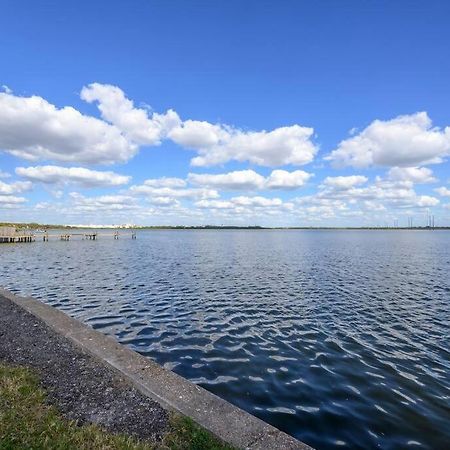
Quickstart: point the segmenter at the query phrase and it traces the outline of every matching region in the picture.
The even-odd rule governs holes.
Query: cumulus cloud
[[[161,198],[172,199],[199,199],[218,198],[219,194],[216,190],[203,188],[187,188],[184,180],[175,178],[162,178],[158,179],[152,179],[146,180],[142,185],[134,185],[130,187],[129,192],[132,195],[141,195],[151,199]]]
[[[341,142],[336,149],[324,159],[331,161],[336,167],[351,166],[359,168],[374,166],[401,167],[414,167],[419,165],[442,162],[443,158],[450,154],[450,126],[442,130],[433,126],[431,121],[426,112],[420,112],[415,114],[400,116],[388,121],[376,120],[361,132]]]
[[[334,218],[338,216],[347,217],[361,212],[376,213],[397,210],[418,209],[437,206],[440,202],[438,198],[428,195],[420,195],[415,192],[413,182],[407,179],[401,180],[384,179],[378,176],[372,183],[368,183],[368,179],[364,176],[354,175],[355,176],[327,177],[319,187],[318,193],[295,199],[296,204],[302,205],[302,210],[310,214],[319,215],[325,218]]]
[[[235,207],[235,206],[231,201],[225,200],[201,200],[195,203],[195,204],[198,208],[209,209],[231,209]]]
[[[246,161],[263,166],[271,167],[290,164],[303,165],[312,161],[318,149],[313,141],[314,129],[296,124],[267,131],[244,131],[233,126],[189,119],[182,121],[176,112],[170,109],[162,114],[136,107],[119,87],[96,82],[82,88],[80,95],[83,101],[96,104],[103,120],[82,114],[72,107],[59,108],[38,96],[20,97],[8,92],[0,93],[0,148],[18,157],[30,160],[44,160],[98,164],[108,164],[127,161],[139,151],[139,146],[157,146],[166,138],[199,154],[190,161],[195,166],[207,166],[223,164],[229,161]]]
[[[369,201],[376,202],[381,205],[398,208],[436,206],[439,202],[438,198],[424,195],[418,195],[414,190],[414,184],[410,181],[397,181],[385,180],[378,176],[374,183],[363,187],[355,186],[351,186],[347,188],[323,185],[321,191],[316,195],[320,198],[338,199],[353,203]]]
[[[0,194],[0,206],[2,207],[6,207],[23,203],[27,201],[24,197],[21,197],[9,195],[4,195]]]
[[[343,140],[326,158],[336,166],[370,167],[381,166],[389,168],[386,176],[370,180],[364,175],[328,176],[319,185],[316,193],[300,199],[270,198],[269,190],[293,190],[308,184],[313,174],[300,170],[278,170],[276,166],[309,164],[313,160],[319,148],[314,141],[314,130],[297,124],[269,130],[244,130],[232,125],[180,118],[172,109],[160,114],[136,105],[116,86],[93,83],[83,88],[80,95],[83,100],[98,106],[99,118],[86,115],[70,107],[58,107],[37,96],[21,97],[9,92],[0,92],[0,150],[28,160],[46,160],[43,164],[16,168],[16,174],[28,181],[0,182],[1,207],[13,207],[27,201],[20,194],[30,189],[34,183],[47,183],[51,195],[59,196],[65,185],[72,184],[83,187],[105,187],[124,186],[130,182],[130,177],[113,172],[79,167],[88,164],[109,164],[125,162],[134,156],[142,146],[156,146],[167,140],[193,151],[191,165],[201,167],[224,164],[231,161],[246,162],[275,169],[263,176],[254,170],[236,170],[217,174],[205,173],[190,173],[186,179],[173,177],[151,178],[110,196],[88,197],[73,192],[67,205],[52,203],[67,213],[102,217],[102,213],[124,217],[147,217],[151,214],[158,214],[162,217],[188,217],[245,220],[278,214],[280,218],[319,216],[323,218],[365,216],[367,212],[390,214],[396,209],[408,213],[414,209],[431,208],[439,205],[439,199],[432,195],[419,195],[414,188],[414,184],[435,182],[434,173],[423,165],[445,161],[450,154],[450,127],[442,129],[433,126],[427,114],[421,113],[398,117],[387,121],[376,120],[362,130],[354,129],[348,139]],[[444,197],[450,197],[450,188],[440,187],[433,191]],[[233,198],[220,198],[221,190],[233,192]],[[251,196],[248,191],[266,191],[267,197],[257,195]],[[0,171],[0,179],[10,175]]]
[[[199,174],[189,173],[188,178],[189,182],[194,184],[221,190],[247,190],[270,189],[286,189],[284,190],[294,189],[302,186],[311,178],[312,174],[299,170],[291,172],[283,170],[275,170],[266,178],[252,170],[243,170],[241,171],[235,171],[223,174]]]
[[[232,200],[236,205],[241,206],[264,207],[281,206],[283,203],[280,198],[268,198],[259,196],[251,197],[242,196],[238,196],[233,198]]]
[[[295,165],[302,165],[312,162],[318,149],[312,140],[314,129],[297,125],[282,127],[269,131],[245,131],[226,125],[214,125],[207,122],[189,120],[182,123],[177,127],[170,131],[168,135],[172,140],[180,145],[197,151],[200,155],[192,159],[191,164],[195,166],[210,166],[225,163],[232,160],[242,162],[247,161],[258,165],[271,167],[290,164]]]
[[[159,145],[162,139],[166,136],[167,132],[176,126],[181,122],[176,112],[170,110],[163,114],[153,113],[150,118],[147,110],[135,107],[132,101],[127,98],[122,90],[115,86],[96,83],[83,87],[80,95],[82,99],[90,103],[96,102],[103,119],[113,124],[119,129],[132,141],[138,144],[145,145]]]
[[[193,208],[185,208],[175,199],[164,200],[163,198],[140,198],[125,192],[98,196],[87,196],[77,192],[71,192],[64,203],[41,202],[33,206],[35,211],[45,211],[72,221],[67,223],[95,223],[99,224],[116,223],[142,223],[142,220],[155,220],[154,224],[169,224],[178,225],[189,217],[201,217],[201,212]]]
[[[221,140],[226,140],[233,129],[228,129],[225,126],[215,125],[205,121],[186,120],[170,131],[168,136],[175,142],[184,147],[195,149],[207,149],[218,145]]]
[[[347,211],[349,209],[345,201],[338,199],[328,198],[315,195],[298,198],[294,200],[297,205],[300,205],[300,214],[310,219],[315,219],[320,218],[327,219],[331,219],[336,217],[343,212]]]
[[[11,176],[11,174],[0,169],[0,178],[10,178]]]
[[[138,149],[137,145],[127,140],[122,134],[119,129],[96,118],[84,115],[72,107],[58,108],[39,96],[21,97],[6,93],[0,93],[0,149],[18,157],[29,160],[53,160],[70,162],[74,161],[95,164],[107,164],[126,161],[136,154]]]
[[[421,196],[417,196],[415,204],[415,206],[422,207],[429,207],[436,206],[440,203],[439,199],[436,198],[431,196],[423,195],[419,195]]]
[[[440,195],[446,197],[450,197],[450,189],[449,189],[445,187],[438,187],[440,188],[436,188],[435,191],[436,192]]]
[[[410,181],[416,184],[428,183],[432,183],[436,181],[436,178],[433,177],[433,173],[431,169],[423,167],[422,168],[414,167],[394,167],[389,170],[388,174],[388,178],[392,180],[405,181]]]
[[[366,183],[369,179],[367,177],[359,175],[352,175],[354,176],[349,176],[327,177],[324,181],[324,185],[332,187],[338,189],[348,189],[352,187]]]
[[[180,201],[175,198],[161,196],[163,197],[151,197],[148,199],[151,204],[161,207],[171,207],[176,205],[180,205]]]
[[[279,207],[283,205],[283,201],[278,198],[268,198],[260,196],[249,197],[245,196],[237,196],[239,197],[234,197],[229,200],[202,200],[195,203],[196,206],[200,208],[213,209],[233,209],[239,207],[253,207],[258,208]]]
[[[261,189],[265,183],[265,178],[252,170],[243,170],[241,171],[235,171],[223,174],[201,174],[189,173],[188,178],[189,182],[196,185],[200,185],[205,187],[209,187],[221,190],[248,190]]]
[[[28,191],[32,188],[32,183],[28,181],[24,182],[5,183],[0,181],[0,194],[4,195],[8,195],[19,194]]]
[[[311,162],[318,149],[312,141],[314,129],[297,125],[282,127],[269,131],[243,131],[227,124],[212,124],[206,121],[188,120],[182,121],[175,111],[169,110],[163,114],[153,113],[150,117],[146,109],[136,108],[131,100],[127,99],[123,91],[115,86],[94,83],[82,89],[81,98],[89,103],[96,102],[103,118],[120,129],[127,138],[140,145],[159,145],[162,139],[168,138],[183,147],[195,150],[200,154],[190,162],[195,166],[208,166],[222,164],[232,160],[247,161],[263,166],[275,166],[288,164],[301,165]]]
[[[182,188],[186,186],[186,181],[180,178],[162,177],[163,178],[152,179],[148,179],[144,181],[144,185],[156,188],[162,188],[160,187],[171,188]]]
[[[23,203],[27,201],[27,199],[23,197],[16,195],[30,190],[32,187],[32,183],[28,181],[25,182],[21,181],[11,183],[7,183],[0,181],[0,208],[14,208]]]
[[[117,211],[138,209],[136,199],[131,196],[125,195],[108,195],[92,197],[87,197],[77,192],[71,192],[69,195],[72,201],[71,211],[76,212],[86,212],[109,211]]]
[[[285,190],[294,189],[302,186],[314,175],[301,170],[290,172],[283,170],[274,170],[267,179],[265,184],[267,188],[272,189],[287,189]]]
[[[32,181],[48,184],[57,184],[61,185],[68,184],[76,184],[85,187],[108,187],[124,185],[130,182],[131,177],[117,174],[110,171],[97,171],[79,167],[70,167],[70,168],[48,165],[46,166],[26,167],[20,167],[16,168],[16,174]]]

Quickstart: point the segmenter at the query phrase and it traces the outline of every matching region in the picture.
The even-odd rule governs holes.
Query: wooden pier
[[[136,231],[127,232],[123,232],[115,231],[111,233],[105,232],[100,232],[96,232],[74,233],[64,233],[60,235],[56,234],[51,234],[47,233],[47,232],[43,234],[43,241],[48,242],[50,238],[58,238],[62,241],[69,241],[73,239],[84,240],[97,240],[101,237],[113,237],[114,240],[118,240],[120,236],[131,237],[132,240],[136,239]]]
[[[0,243],[21,243],[34,242],[35,238],[34,234],[30,231],[26,230],[18,230],[14,227],[6,226],[2,226],[0,229]]]
[[[134,240],[136,237],[136,231],[128,231],[119,232],[118,230],[111,232],[99,232],[95,231],[83,232],[65,232],[60,234],[53,232],[54,233],[42,232],[33,233],[30,231],[22,231],[18,230],[14,227],[0,227],[0,243],[12,243],[35,242],[37,237],[42,237],[42,242],[49,242],[49,240],[59,240],[63,241],[80,240],[97,240],[101,237],[113,237],[114,240],[118,240],[120,236],[129,237]]]

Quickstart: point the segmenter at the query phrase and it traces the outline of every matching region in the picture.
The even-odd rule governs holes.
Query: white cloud
[[[358,185],[364,184],[368,181],[368,177],[357,175],[349,176],[327,177],[324,181],[324,185],[332,187],[338,189],[348,189]]]
[[[71,192],[69,195],[73,203],[69,209],[74,212],[120,211],[125,210],[131,210],[138,209],[136,199],[131,196],[123,195],[108,195],[93,197],[86,197],[77,192]]]
[[[450,189],[449,189],[445,187],[438,187],[440,188],[436,188],[435,191],[436,192],[440,195],[446,197],[450,197]]]
[[[2,85],[1,87],[3,91],[7,94],[12,94],[13,91],[6,85]]]
[[[425,183],[432,183],[436,181],[436,177],[434,179],[432,170],[424,167],[420,168],[416,167],[394,167],[389,170],[388,175],[389,179],[396,181],[410,181],[414,183],[420,184]]]
[[[0,181],[0,194],[5,195],[9,195],[22,193],[27,191],[31,189],[32,187],[32,183],[28,181],[27,182],[23,182],[5,183]]]
[[[197,202],[196,201],[195,206],[199,208],[210,209],[231,209],[235,207],[235,206],[231,201],[225,200],[201,200]]]
[[[258,165],[271,167],[290,164],[295,165],[303,165],[311,162],[317,152],[318,148],[311,140],[314,133],[314,129],[297,125],[282,127],[269,131],[244,131],[225,125],[213,125],[209,123],[189,120],[170,131],[168,135],[172,140],[180,145],[196,150],[200,154],[191,161],[192,166],[210,166],[225,163],[232,160],[242,162],[247,161]]]
[[[8,195],[1,195],[0,193],[0,206],[15,205],[23,203],[27,201],[25,198],[21,197],[14,196]]]
[[[232,202],[239,206],[265,207],[280,206],[283,204],[282,200],[278,198],[268,198],[259,196],[251,197],[243,196],[233,197]]]
[[[287,189],[285,190],[294,189],[303,186],[313,175],[302,170],[298,170],[290,172],[283,170],[274,170],[271,174],[266,181],[266,187],[272,189]]]
[[[362,204],[363,208],[369,211],[376,211],[381,212],[386,211],[386,207],[380,203],[376,201],[368,200],[366,200],[362,202]]]
[[[317,147],[311,140],[314,132],[312,128],[295,125],[277,128],[271,131],[244,131],[228,125],[220,124],[214,124],[204,121],[189,120],[182,121],[174,110],[169,110],[163,114],[153,113],[150,118],[147,110],[136,108],[131,100],[127,99],[123,91],[116,86],[93,83],[81,90],[81,99],[91,103],[96,101],[103,119],[119,128],[130,141],[142,145],[159,145],[163,139],[168,138],[181,146],[195,150],[200,154],[190,162],[195,166],[207,166],[225,163],[232,160],[241,161],[247,161],[264,166],[275,166],[288,164],[301,165],[306,164],[312,161],[317,151]]]
[[[428,195],[419,195],[415,192],[413,182],[409,180],[387,180],[377,177],[373,183],[369,184],[366,177],[356,175],[345,177],[327,177],[319,187],[319,191],[313,195],[297,198],[295,203],[306,206],[306,212],[328,218],[335,218],[339,216],[348,216],[358,211],[365,211],[375,213],[418,208],[433,207],[439,205],[439,199]],[[374,215],[373,219],[379,220]],[[344,214],[343,211],[349,212]]]
[[[283,201],[278,198],[269,198],[258,196],[251,197],[243,196],[232,197],[230,200],[202,200],[195,203],[196,206],[200,208],[213,209],[233,209],[241,207],[260,208],[279,207],[283,205]]]
[[[296,204],[300,205],[300,214],[311,219],[315,219],[319,218],[330,219],[337,217],[338,214],[348,210],[348,207],[345,201],[338,199],[333,199],[321,197],[318,195],[312,195],[298,198],[294,200]]]
[[[317,195],[327,198],[331,198],[340,199],[355,203],[361,201],[375,201],[386,206],[397,208],[436,206],[440,201],[434,197],[417,195],[413,188],[414,184],[410,181],[396,181],[384,180],[379,177],[377,177],[374,183],[365,187],[352,187],[348,189],[344,189],[340,190],[335,188],[326,187]]]
[[[186,181],[182,179],[178,178],[162,177],[163,178],[153,179],[148,179],[144,181],[144,185],[156,188],[166,187],[169,188],[182,188],[186,186]]]
[[[126,184],[130,181],[131,177],[117,174],[110,171],[97,171],[79,167],[69,167],[71,168],[47,165],[49,166],[23,167],[16,168],[16,174],[35,182],[39,182],[49,184],[76,184],[85,187],[107,187],[118,186]]]
[[[269,189],[294,189],[302,186],[311,178],[312,174],[299,170],[291,172],[283,170],[275,170],[266,178],[252,170],[243,170],[241,171],[235,171],[223,174],[199,174],[189,173],[188,178],[190,183],[202,186],[223,190],[246,190]]]
[[[0,178],[10,178],[11,176],[11,174],[7,172],[3,171],[0,168]]]
[[[442,130],[432,127],[432,123],[426,112],[420,112],[412,115],[399,116],[389,121],[376,120],[358,134],[341,142],[335,150],[324,159],[331,161],[336,167],[349,166],[360,168],[372,166],[385,166],[412,167],[423,164],[437,163],[450,153],[450,126]]]
[[[314,132],[313,128],[296,125],[282,127],[269,131],[246,131],[224,124],[213,124],[203,121],[187,120],[183,122],[175,111],[169,110],[165,113],[149,113],[148,109],[136,107],[118,86],[93,83],[82,88],[80,95],[84,101],[97,104],[103,120],[82,114],[72,107],[58,108],[39,96],[21,97],[8,93],[0,93],[0,148],[18,157],[33,161],[42,160],[87,163],[92,164],[109,164],[127,161],[137,153],[141,145],[157,146],[165,139],[169,139],[184,147],[192,149],[199,154],[190,161],[195,166],[207,166],[225,163],[231,161],[249,162],[263,166],[303,165],[312,161],[318,149],[312,140]]]
[[[15,156],[29,160],[36,160],[43,159],[69,162],[73,161],[97,164],[106,164],[126,161],[136,154],[138,149],[136,145],[128,141],[117,128],[93,117],[83,115],[73,107],[66,107],[59,109],[42,98],[37,96],[27,97],[18,97],[10,94],[0,93],[0,148]]]
[[[27,191],[32,188],[32,183],[28,181],[24,182],[22,181],[10,183],[5,183],[0,180],[0,208],[5,209],[16,208],[17,206],[27,201],[27,199],[16,195]]]
[[[101,113],[103,119],[113,124],[125,134],[131,141],[141,145],[159,145],[169,130],[176,126],[181,122],[176,112],[170,110],[163,114],[153,113],[150,118],[146,109],[135,108],[133,102],[127,98],[122,90],[115,86],[96,83],[93,83],[82,88],[81,94],[81,98],[90,103],[96,102]]]
[[[244,170],[240,171],[236,171],[223,174],[197,174],[191,173],[187,176],[190,183],[207,187],[226,190],[248,190],[261,189],[265,183],[265,178],[252,170]]]
[[[215,125],[205,121],[186,120],[170,131],[168,136],[175,142],[184,147],[195,149],[208,149],[218,145],[221,140],[225,140],[229,138],[229,134],[233,130],[219,125]]]
[[[425,195],[420,195],[422,196],[418,196],[416,200],[415,205],[419,207],[429,207],[436,206],[441,202],[437,198]]]
[[[180,203],[177,199],[169,197],[152,197],[148,200],[153,204],[162,207],[166,207],[171,206],[180,205]]]
[[[185,181],[181,179],[171,178],[162,178],[158,179],[152,179],[146,180],[143,184],[131,186],[128,192],[132,195],[141,195],[151,199],[160,198],[185,199],[199,199],[218,198],[219,194],[216,190],[201,188],[185,188]]]

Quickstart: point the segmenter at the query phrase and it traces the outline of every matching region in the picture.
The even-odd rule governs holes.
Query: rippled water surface
[[[375,448],[450,448],[450,355],[449,351],[450,285],[450,233],[437,231],[211,231],[159,231],[139,232],[136,240],[105,237],[97,241],[44,242],[0,246],[1,284],[14,291],[35,296],[63,310],[189,379],[319,449],[343,447]]]

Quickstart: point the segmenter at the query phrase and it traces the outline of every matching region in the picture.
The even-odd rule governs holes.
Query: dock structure
[[[132,240],[136,239],[136,234],[135,230],[130,233],[124,232],[120,232],[117,230],[112,232],[100,232],[95,231],[89,232],[78,232],[64,233],[59,235],[57,234],[50,234],[46,231],[43,235],[43,241],[47,242],[52,239],[58,238],[62,241],[69,241],[73,239],[76,240],[97,240],[101,237],[113,237],[114,240],[118,240],[120,236],[130,236]]]
[[[120,236],[130,236],[132,240],[136,239],[136,231],[126,232],[120,232],[116,230],[112,232],[103,232],[105,233],[95,231],[83,232],[66,232],[59,234],[54,232],[50,233],[46,230],[44,231],[38,231],[37,235],[42,237],[42,242],[48,242],[55,239],[62,241],[71,241],[72,239],[77,240],[98,240],[99,237],[113,237],[114,240],[118,240]],[[0,243],[11,243],[34,242],[36,241],[36,235],[29,230],[18,230],[12,226],[2,226],[0,229]]]
[[[27,230],[18,230],[12,226],[2,226],[0,229],[0,243],[26,243],[35,241],[35,235],[31,231]]]

